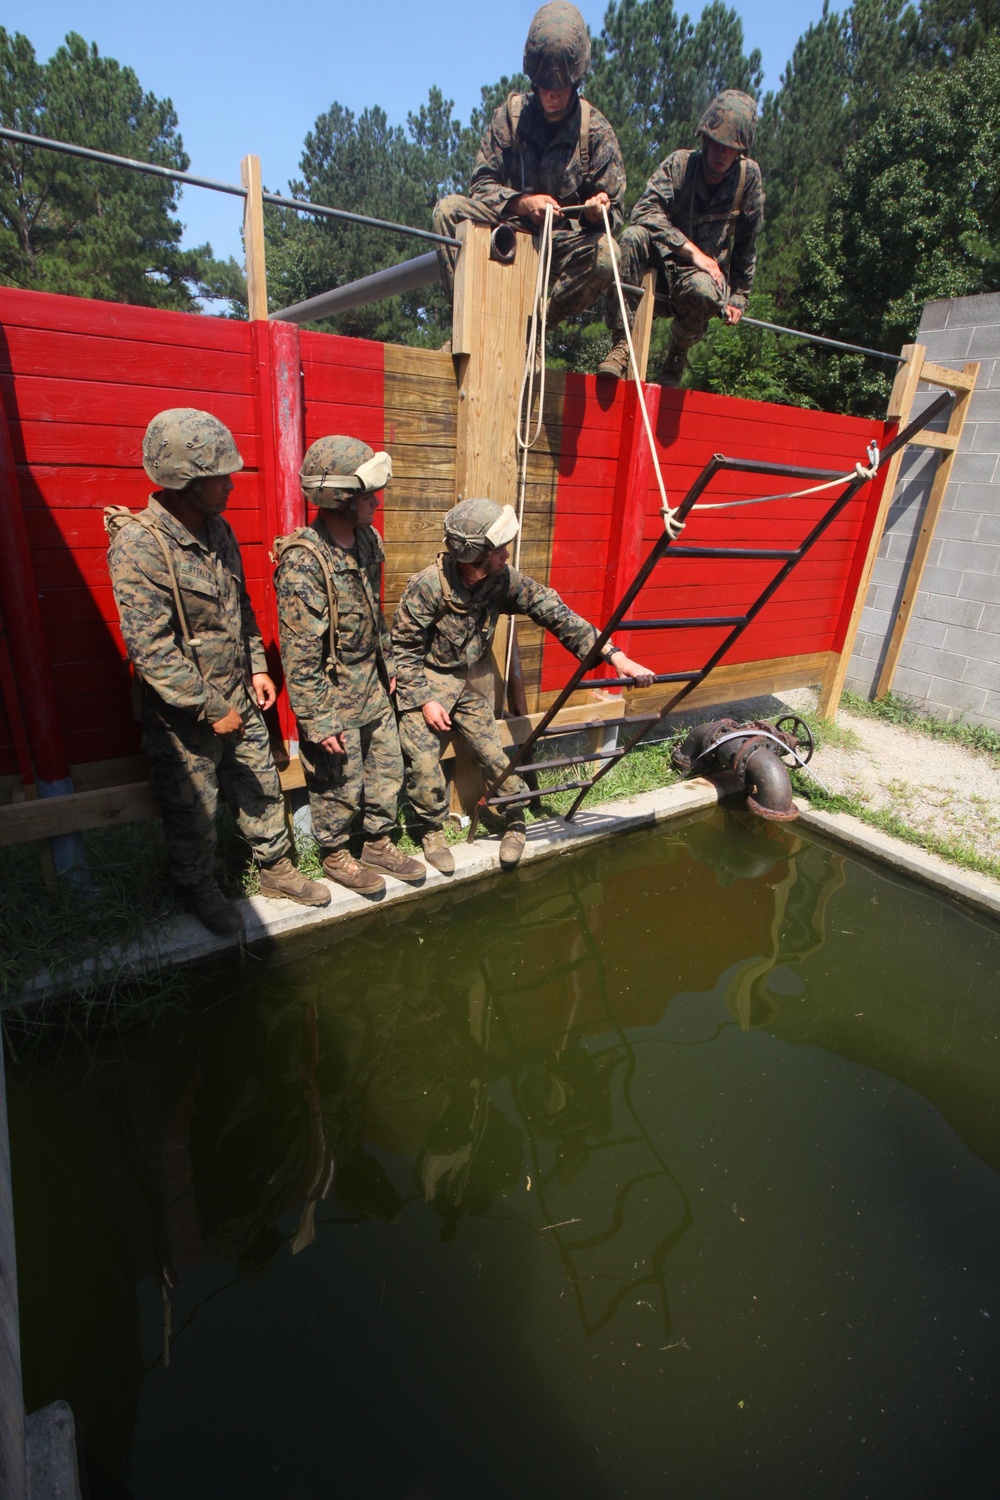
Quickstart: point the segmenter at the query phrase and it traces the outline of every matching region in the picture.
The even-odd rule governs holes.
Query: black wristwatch
[[[619,654],[621,648],[608,642],[602,652],[602,658],[604,662],[610,664],[614,655]]]

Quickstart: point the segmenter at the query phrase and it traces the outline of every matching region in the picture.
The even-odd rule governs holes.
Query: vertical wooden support
[[[655,309],[655,300],[656,270],[646,271],[643,281],[643,296],[636,313],[632,334],[639,380],[645,382],[646,378],[652,326]]]
[[[262,187],[260,159],[257,155],[246,155],[241,162],[241,182],[247,191],[244,203],[244,241],[249,320],[253,321],[267,319],[268,313]]]
[[[19,1332],[18,1295],[6,1093],[2,1041],[0,1036],[0,1493],[8,1500],[28,1500],[28,1492]]]
[[[306,507],[299,476],[305,445],[305,433],[300,330],[297,325],[279,321],[268,322],[270,350],[271,412],[274,434],[276,516],[279,533],[285,535],[306,523]]]
[[[956,389],[956,400],[951,412],[945,436],[950,441],[947,448],[939,446],[940,434],[918,434],[915,445],[937,447],[940,457],[920,527],[914,552],[910,560],[893,629],[875,690],[875,699],[881,699],[890,691],[909,623],[919,591],[930,547],[967,416],[969,402],[979,371],[979,362],[967,362],[961,373],[967,383],[959,384],[959,375],[955,375],[954,383],[940,378],[942,371],[935,366],[932,375],[926,365],[924,378]]]
[[[643,534],[648,494],[653,475],[653,464],[641,415],[635,383],[630,381],[627,387],[619,446],[616,483],[611,515],[608,554],[601,614],[602,621],[607,619],[637,572],[643,555]],[[651,385],[643,388],[643,398],[654,432],[659,412],[661,386]]]
[[[842,616],[819,695],[817,714],[822,719],[834,719],[838,710],[853,649],[905,449],[900,449],[890,461],[863,564],[856,582],[852,579],[847,591],[845,603],[846,619]],[[926,356],[926,346],[914,344],[904,346],[901,352],[905,360],[898,369],[889,402],[887,419],[903,428],[909,420]]]
[[[527,332],[537,275],[537,251],[531,238],[518,234],[514,263],[506,266],[490,259],[491,227],[463,221],[457,228],[462,247],[456,268],[452,344],[458,375],[458,404],[456,474],[456,501],[480,496],[516,506],[518,487],[518,452],[516,440],[519,395],[524,371]],[[484,785],[474,766],[461,766],[452,783],[452,809],[470,812]],[[495,673],[501,694],[507,642],[506,621],[494,639],[493,653]],[[503,705],[498,696],[494,712],[501,712]]]

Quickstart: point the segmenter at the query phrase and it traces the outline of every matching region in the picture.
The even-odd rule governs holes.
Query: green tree
[[[994,145],[1000,134],[1000,38],[950,67],[917,74],[894,92],[891,105],[846,153],[841,177],[831,193],[829,212],[805,232],[798,302],[810,330],[893,353],[914,336],[925,301],[992,291],[1000,287],[1000,262],[995,248],[1000,237],[1000,166]],[[861,366],[850,358],[817,362],[811,394],[820,406],[877,412],[882,408],[888,380],[870,362]]]
[[[175,217],[179,189],[169,181],[4,140],[0,145],[0,279],[15,286],[185,310],[197,310],[196,296],[207,291],[206,281],[222,274],[207,245],[186,252],[179,245],[182,227]],[[39,63],[29,39],[0,29],[0,120],[12,128],[184,170],[188,167],[173,105],[143,90],[136,75],[72,32],[48,63]]]

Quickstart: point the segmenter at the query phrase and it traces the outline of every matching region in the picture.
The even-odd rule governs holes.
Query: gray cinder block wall
[[[962,718],[1000,730],[1000,293],[928,303],[916,339],[927,347],[927,359],[959,370],[967,360],[980,360],[981,369],[931,547],[924,576],[895,675],[893,690],[921,704],[929,712],[946,719]],[[868,697],[875,686],[901,596],[907,566],[927,500],[936,462],[930,450],[909,448],[903,464],[874,571],[846,681],[848,687]],[[918,395],[915,411],[940,392],[928,390]]]

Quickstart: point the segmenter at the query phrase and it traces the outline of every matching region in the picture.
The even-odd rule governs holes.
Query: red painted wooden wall
[[[273,537],[306,519],[293,477],[302,445],[330,431],[350,431],[378,448],[384,444],[384,346],[268,324],[251,324],[0,288],[0,392],[12,443],[20,494],[4,501],[22,506],[67,757],[74,764],[129,755],[139,748],[116,614],[106,568],[102,510],[109,503],[142,508],[150,488],[141,468],[141,439],[150,417],[168,406],[197,406],[211,411],[231,428],[245,461],[227,513],[241,542],[250,591],[272,659],[277,632],[268,552]],[[633,439],[635,393],[572,375],[566,380],[550,580],[576,610],[595,620],[628,579],[614,579],[623,517],[620,461]],[[702,395],[663,392],[655,431],[671,500],[675,504],[712,452],[847,469],[864,456],[866,442],[883,434],[883,424]],[[879,492],[870,485],[738,644],[733,660],[752,660],[828,649],[836,644],[850,577]],[[661,564],[661,576],[643,601],[640,614],[734,612],[772,565],[677,563]],[[792,546],[818,513],[814,502],[700,515],[692,519],[684,540]],[[660,670],[684,667],[713,643],[648,636],[634,652]],[[551,638],[543,656],[543,689],[559,688],[572,662]],[[717,485],[708,499],[767,492],[771,485],[737,476]],[[17,769],[10,718],[0,705],[0,775]],[[655,483],[645,496],[642,555],[661,525]],[[285,702],[281,725],[289,738],[294,732]]]

